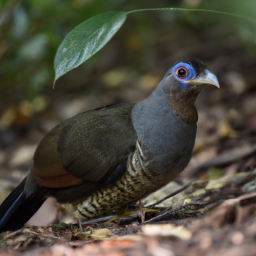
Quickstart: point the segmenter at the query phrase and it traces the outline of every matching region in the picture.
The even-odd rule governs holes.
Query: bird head
[[[197,96],[200,91],[204,88],[210,85],[217,86],[215,87],[220,88],[218,80],[216,76],[208,70],[205,64],[201,61],[195,58],[190,57],[175,63],[168,71],[165,76],[164,83],[165,90],[170,94],[180,94],[180,96]]]
[[[161,83],[160,83],[168,97],[170,98],[170,102],[172,107],[185,123],[189,124],[193,124],[197,122],[198,118],[197,111],[194,105],[196,99],[201,90],[210,85],[220,88],[218,80],[215,75],[208,70],[205,64],[201,61],[195,58],[190,57],[175,63],[168,71],[165,76]]]

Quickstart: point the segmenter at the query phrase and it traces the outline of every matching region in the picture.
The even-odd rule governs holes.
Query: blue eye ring
[[[186,78],[189,74],[188,70],[184,67],[182,66],[178,68],[177,67],[176,73],[177,77],[181,79],[182,79]]]
[[[194,79],[196,76],[196,72],[192,65],[184,62],[179,62],[170,69],[168,70],[167,75],[173,75],[173,76],[176,80],[182,84],[182,88],[186,88],[188,85],[190,80]],[[181,70],[183,70],[182,72],[178,72]]]

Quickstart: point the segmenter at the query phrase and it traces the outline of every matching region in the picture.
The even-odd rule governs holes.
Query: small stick
[[[153,208],[157,205],[170,198],[181,192],[189,187],[193,181],[190,181],[189,183],[183,186],[174,192],[165,197],[157,202],[148,206],[145,207],[147,208]]]
[[[78,218],[78,220],[80,232],[83,232],[82,224],[80,218]]]
[[[81,222],[81,224],[90,224],[94,223],[97,224],[98,222],[102,222],[107,221],[117,216],[115,215],[108,215],[110,216],[105,216],[98,218],[90,219],[86,221]]]
[[[138,202],[138,206],[140,211],[141,220],[142,224],[145,220],[145,216],[141,206],[142,204],[140,199]]]
[[[171,211],[168,211],[161,214],[143,223],[143,224],[147,224],[148,223],[161,221],[170,219],[171,216],[175,214],[184,212],[192,210],[197,210],[201,208],[203,208],[208,204],[204,202],[192,202],[184,205]]]

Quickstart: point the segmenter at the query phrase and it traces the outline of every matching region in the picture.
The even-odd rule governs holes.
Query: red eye
[[[187,69],[183,67],[179,67],[176,71],[176,75],[180,78],[182,79],[186,77],[188,74],[188,73]]]

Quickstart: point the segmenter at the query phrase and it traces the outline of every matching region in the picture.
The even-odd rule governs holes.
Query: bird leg
[[[140,199],[138,202],[139,211],[140,209],[141,222],[144,222],[145,220],[145,215],[143,210],[141,206],[142,204]]]

